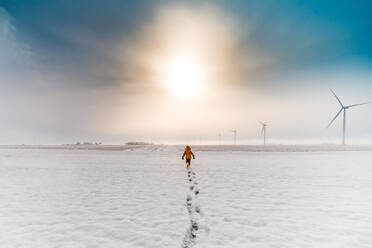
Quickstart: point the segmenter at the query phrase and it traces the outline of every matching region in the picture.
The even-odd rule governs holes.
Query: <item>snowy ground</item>
[[[98,247],[214,247],[234,248],[245,247],[346,247],[372,247],[372,151],[328,152],[279,152],[213,151],[195,151],[197,159],[192,161],[192,169],[189,176],[180,157],[181,148],[164,146],[122,151],[72,150],[0,149],[0,246],[5,248],[22,247]]]

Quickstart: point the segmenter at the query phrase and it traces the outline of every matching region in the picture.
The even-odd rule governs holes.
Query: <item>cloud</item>
[[[346,11],[348,6],[337,7],[326,13],[316,4],[300,4],[292,2],[223,0],[215,1],[105,1],[104,5],[101,0],[63,1],[37,1],[5,1],[0,9],[0,110],[6,114],[1,115],[0,128],[7,137],[3,137],[3,143],[15,143],[26,142],[35,134],[41,142],[60,143],[86,139],[97,139],[120,142],[131,137],[148,137],[188,139],[201,134],[212,136],[221,131],[237,127],[248,139],[255,130],[256,119],[266,119],[271,123],[270,132],[280,138],[287,137],[318,136],[323,127],[323,119],[328,119],[328,112],[319,103],[329,99],[325,92],[317,105],[310,104],[320,92],[327,91],[329,83],[349,93],[351,82],[362,81],[359,92],[368,85],[368,75],[371,45],[366,44],[370,37],[363,32],[370,22],[362,10],[362,20]],[[207,92],[189,102],[171,95],[164,86],[165,69],[174,54],[187,55],[205,67],[209,78]],[[306,135],[298,126],[285,122],[293,117],[297,124],[307,128]],[[341,84],[337,75],[345,79],[350,75],[350,80]],[[355,67],[365,70],[355,77]],[[312,120],[316,120],[316,127],[309,124]],[[303,114],[303,109],[310,111],[308,116]],[[366,63],[355,64],[363,58]],[[188,117],[185,113],[192,113],[192,118]],[[280,109],[275,108],[280,102]]]
[[[115,91],[105,88],[83,87],[74,85],[74,83],[87,82],[85,77],[78,73],[71,75],[67,71],[49,72],[39,61],[36,53],[21,37],[20,32],[14,24],[16,20],[4,9],[0,7],[0,113],[0,129],[3,130],[2,144],[30,142],[36,136],[40,142],[46,142],[53,143],[57,140],[69,142],[86,137],[91,137],[91,133],[96,133],[104,129],[105,117]]]
[[[118,47],[135,30],[137,23],[146,18],[146,14],[153,5],[153,1],[108,1],[104,4],[99,0],[73,2],[56,0],[52,4],[38,0],[30,2],[26,1],[20,2],[10,2],[5,5],[9,12],[15,19],[14,25],[18,31],[17,38],[28,44],[38,64],[42,66],[43,73],[64,74],[71,74],[79,80],[66,80],[63,84],[67,87],[98,87],[115,85],[120,67],[116,54]]]
[[[8,73],[11,71],[13,72],[17,70],[24,70],[29,68],[31,63],[31,54],[27,45],[17,40],[16,35],[16,27],[13,25],[11,16],[7,12],[6,10],[0,7],[0,49],[1,53],[0,60],[0,69],[2,74],[13,75],[13,73]]]

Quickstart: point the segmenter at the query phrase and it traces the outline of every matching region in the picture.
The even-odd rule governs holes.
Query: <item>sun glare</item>
[[[130,56],[126,59],[129,65],[133,65],[133,70],[127,69],[126,73],[135,81],[141,82],[150,88],[154,87],[167,97],[179,99],[189,96],[196,96],[200,101],[207,99],[211,91],[216,92],[225,85],[240,81],[243,67],[251,63],[237,53],[240,47],[239,36],[235,32],[235,21],[220,10],[208,5],[202,8],[189,4],[171,4],[159,8],[153,20],[144,26],[130,44],[125,47],[125,52]]]
[[[183,94],[188,95],[192,94],[193,95],[199,93],[202,86],[203,76],[202,69],[201,65],[194,61],[184,58],[177,58],[170,61],[169,62],[166,69],[167,76],[166,83],[167,81],[167,86],[170,90],[178,95],[182,95]]]

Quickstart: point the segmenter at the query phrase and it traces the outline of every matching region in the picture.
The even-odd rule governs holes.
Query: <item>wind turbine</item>
[[[219,143],[220,146],[221,144],[221,140],[222,134],[220,133],[218,133]]]
[[[265,122],[258,121],[261,123],[262,127],[261,136],[263,133],[264,145],[266,145],[266,131],[267,123]]]
[[[234,145],[236,145],[237,131],[238,130],[234,129],[230,131],[233,132],[234,136]]]
[[[337,118],[341,113],[342,111],[343,113],[343,132],[342,141],[342,145],[345,145],[345,141],[346,123],[346,110],[352,107],[354,107],[367,104],[372,103],[372,101],[356,104],[344,106],[338,97],[332,89],[330,89],[330,90],[337,100],[341,106],[341,108],[339,111],[331,121],[327,127],[328,128]]]

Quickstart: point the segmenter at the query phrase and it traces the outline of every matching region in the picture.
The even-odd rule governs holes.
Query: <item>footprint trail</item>
[[[198,187],[198,183],[196,178],[196,174],[191,167],[187,167],[187,176],[189,184],[188,187],[188,191],[186,199],[186,207],[189,215],[190,221],[190,225],[186,232],[181,248],[188,248],[192,247],[196,244],[198,236],[200,235],[199,230],[200,232],[200,222],[202,215],[201,209],[197,201],[197,197],[200,192]]]

